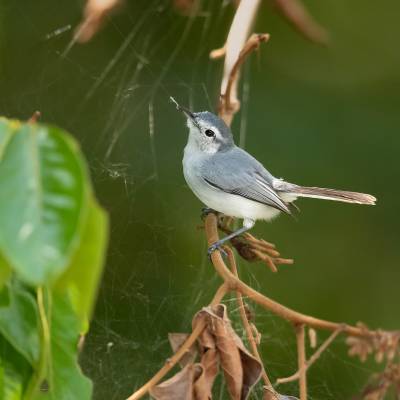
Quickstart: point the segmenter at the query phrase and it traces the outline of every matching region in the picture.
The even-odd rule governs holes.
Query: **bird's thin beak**
[[[188,109],[178,104],[178,102],[171,96],[170,95],[170,99],[176,106],[177,110],[181,111],[182,112],[196,124],[196,120],[194,114]]]

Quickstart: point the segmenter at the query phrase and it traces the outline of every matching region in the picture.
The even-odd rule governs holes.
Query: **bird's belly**
[[[281,212],[274,208],[234,194],[230,194],[214,188],[208,184],[202,179],[193,174],[188,174],[186,170],[184,174],[187,183],[196,196],[208,207],[229,216],[239,218],[257,220],[269,220],[277,216]]]

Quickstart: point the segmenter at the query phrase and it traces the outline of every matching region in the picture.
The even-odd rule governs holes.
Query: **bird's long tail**
[[[375,205],[376,199],[374,196],[367,194],[355,192],[338,190],[325,188],[300,186],[282,181],[276,183],[276,190],[294,197],[305,197],[329,200],[344,202],[349,203],[361,204],[370,205]]]

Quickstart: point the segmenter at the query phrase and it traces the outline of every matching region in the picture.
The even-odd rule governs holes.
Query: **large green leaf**
[[[59,129],[38,124],[20,124],[13,122],[6,124],[3,121],[0,125],[0,145],[2,156],[0,163],[0,185],[1,189],[0,204],[0,249],[9,263],[25,281],[35,285],[40,285],[60,275],[69,263],[70,258],[79,242],[80,229],[85,219],[89,186],[84,165],[78,147],[70,137]],[[13,132],[10,137],[10,128]]]
[[[32,369],[27,361],[18,353],[13,348],[0,334],[0,400],[21,400],[27,384],[32,374]]]
[[[106,247],[108,234],[108,221],[107,216],[92,197],[89,204],[88,216],[83,230],[80,245],[73,257],[70,265],[60,279],[57,285],[57,289],[68,292],[74,308],[81,322],[81,332],[86,332],[88,328],[88,321],[91,316],[99,285],[102,274]]]
[[[31,293],[19,283],[12,280],[4,286],[0,293],[0,333],[32,366],[39,360],[39,337],[37,309],[35,299]]]

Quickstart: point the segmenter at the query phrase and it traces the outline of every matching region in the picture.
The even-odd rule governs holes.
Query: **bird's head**
[[[187,119],[187,125],[189,129],[189,137],[188,142],[197,149],[202,152],[212,154],[221,151],[229,150],[234,144],[233,137],[230,129],[221,118],[212,113],[207,111],[201,112],[192,112],[184,107],[180,106],[175,100],[171,98],[177,107],[178,110],[184,113]]]

